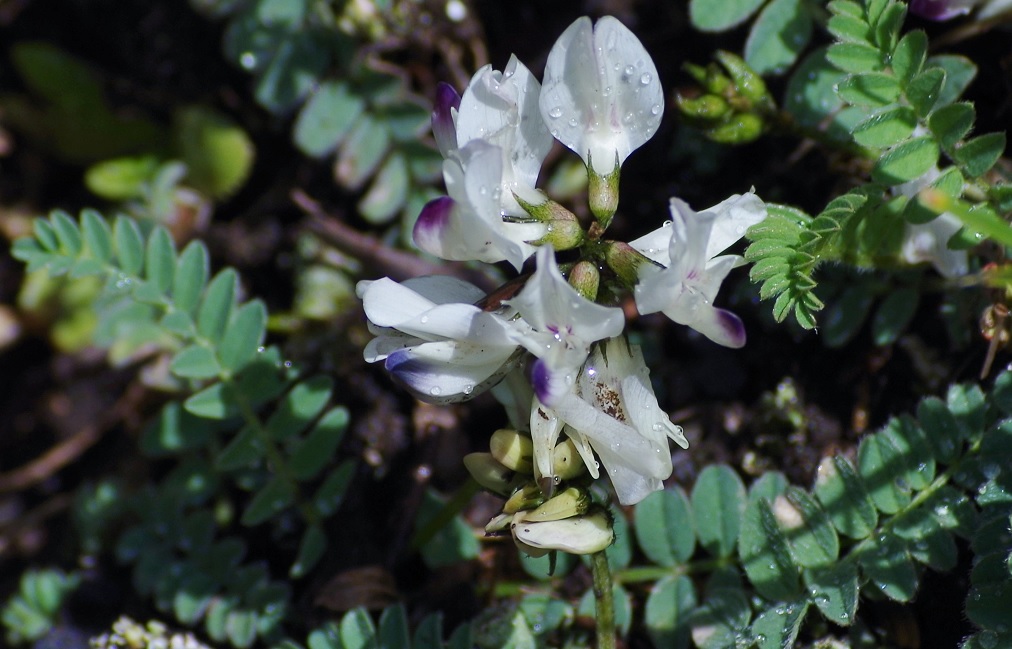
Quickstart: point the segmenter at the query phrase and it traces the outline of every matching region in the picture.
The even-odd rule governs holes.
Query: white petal
[[[365,313],[369,321],[376,325],[386,327],[395,327],[399,324],[417,317],[422,313],[432,308],[434,303],[411,289],[388,278],[372,281],[362,292],[361,296]]]
[[[592,158],[595,171],[602,175],[610,174],[616,161],[621,164],[629,154],[653,136],[661,120],[664,101],[656,69],[649,55],[635,36],[615,18],[605,16],[592,28],[589,18],[583,17],[576,21],[559,37],[548,56],[540,102],[541,111],[553,135],[588,162]]]
[[[535,397],[530,403],[530,417],[529,422],[534,448],[534,460],[536,472],[536,476],[547,477],[553,475],[553,454],[563,423],[552,409],[541,404]]]
[[[615,536],[610,523],[605,514],[593,514],[585,516],[578,516],[556,521],[540,522],[516,521],[511,527],[514,536],[520,543],[539,550],[559,550],[574,554],[588,554],[605,550],[612,542]]]
[[[620,465],[631,468],[646,476],[659,479],[667,478],[671,471],[671,463],[667,448],[642,437],[636,429],[602,412],[583,399],[571,393],[565,397],[555,409],[558,415],[570,426],[580,431],[589,440],[608,472]]]
[[[535,186],[542,162],[552,146],[552,137],[540,114],[537,103],[540,92],[540,84],[523,64],[513,55],[503,72],[493,70],[489,64],[475,74],[462,100],[458,117],[458,138],[462,145],[477,138],[500,147],[503,164],[499,198],[501,207],[510,215],[527,216],[513,197],[513,191],[528,191]]]
[[[511,346],[508,323],[497,315],[483,311],[477,307],[469,304],[447,304],[435,306],[414,319],[400,323],[397,328],[407,334],[430,340],[439,337],[469,342],[486,346]]]
[[[503,377],[509,369],[510,349],[489,349],[485,355],[477,355],[473,345],[463,344],[452,341],[426,343],[394,352],[387,357],[385,366],[392,376],[404,385],[420,399],[433,403],[447,403],[466,400],[489,388]]]
[[[951,278],[964,275],[969,272],[968,257],[965,250],[952,250],[948,248],[948,241],[962,226],[962,222],[952,214],[944,213],[926,224],[907,224],[901,251],[902,257],[910,263],[930,262],[943,277]]]
[[[666,413],[661,410],[650,382],[649,371],[643,358],[641,348],[624,340],[615,340],[606,347],[609,368],[614,368],[620,378],[620,387],[627,414],[633,426],[645,437],[657,443],[666,445],[666,440],[670,438],[683,448],[688,448],[688,443],[683,434],[681,427],[672,424]]]
[[[462,303],[473,304],[486,297],[485,292],[470,282],[448,275],[431,275],[411,278],[404,281],[402,285],[412,290],[436,304]]]
[[[742,195],[735,195],[704,211],[717,214],[706,246],[705,259],[711,259],[723,251],[743,237],[746,230],[753,225],[762,221],[767,215],[765,204],[753,192]]]
[[[585,344],[619,335],[624,328],[624,315],[621,309],[597,304],[586,299],[570,286],[559,270],[551,246],[541,246],[537,253],[537,270],[519,294],[507,303],[517,309],[531,327],[540,332],[550,331],[561,336],[560,329],[566,329],[581,339]]]
[[[668,249],[671,242],[671,235],[670,222],[639,238],[629,243],[629,245],[656,263],[666,266],[670,263],[671,257]]]

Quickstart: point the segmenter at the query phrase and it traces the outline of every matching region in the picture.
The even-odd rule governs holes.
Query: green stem
[[[613,593],[613,587],[607,557],[604,551],[594,553],[591,557],[591,561],[593,580],[593,587],[596,603],[597,649],[615,649],[616,645]]]

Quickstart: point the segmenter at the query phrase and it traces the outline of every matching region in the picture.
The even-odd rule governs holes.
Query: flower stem
[[[594,553],[591,557],[591,561],[593,580],[593,586],[596,602],[597,649],[615,649],[616,645],[613,592],[613,586],[607,558],[604,551]]]

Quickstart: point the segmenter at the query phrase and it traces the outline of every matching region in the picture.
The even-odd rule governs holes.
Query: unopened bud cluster
[[[728,144],[740,144],[750,142],[758,138],[766,128],[767,121],[775,115],[776,107],[762,78],[756,73],[738,56],[726,51],[718,51],[716,57],[720,64],[712,63],[705,67],[689,63],[683,66],[701,87],[703,93],[694,97],[678,96],[677,101],[678,108],[684,119],[701,130],[712,140]]]
[[[559,550],[575,554],[588,554],[604,550],[614,540],[610,519],[604,507],[593,504],[585,485],[590,477],[573,441],[567,439],[556,445],[552,453],[552,476],[545,478],[536,475],[533,441],[529,435],[510,429],[499,429],[491,436],[489,452],[472,453],[464,457],[465,467],[482,487],[506,498],[501,512],[486,525],[485,532],[492,536],[511,534],[517,546],[528,555],[538,557]]]

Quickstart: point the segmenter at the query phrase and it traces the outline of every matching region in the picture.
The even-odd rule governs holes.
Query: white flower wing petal
[[[710,208],[704,212],[717,214],[706,246],[705,259],[711,259],[742,238],[748,228],[765,219],[767,215],[766,206],[754,193],[747,193],[743,195],[735,195]]]

